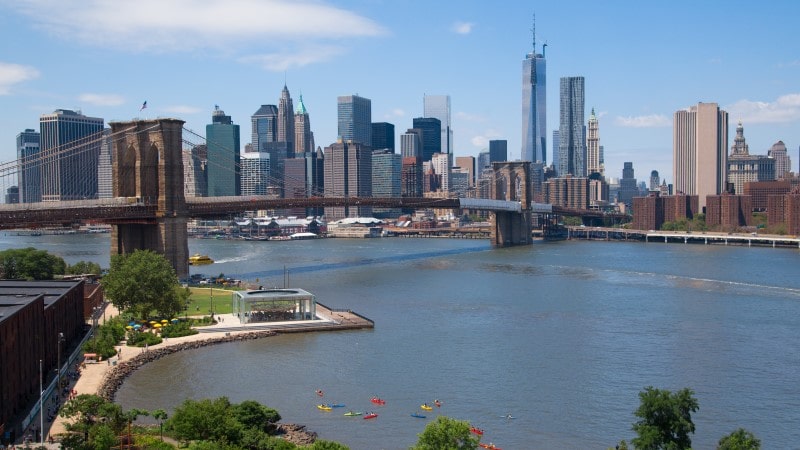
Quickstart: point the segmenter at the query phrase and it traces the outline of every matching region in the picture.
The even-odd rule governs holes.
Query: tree
[[[116,307],[122,310],[129,310],[144,319],[148,319],[154,310],[160,317],[172,317],[179,313],[189,295],[189,291],[181,286],[174,270],[169,262],[161,255],[148,250],[138,250],[128,255],[112,255],[110,272],[100,280],[106,295]]]
[[[346,446],[337,442],[324,440],[316,440],[308,449],[315,450],[347,450],[350,448]]]
[[[477,449],[479,440],[471,432],[469,422],[457,420],[444,416],[438,416],[436,420],[429,423],[419,436],[416,446],[412,447],[412,450],[438,450],[461,449]]]
[[[633,424],[633,429],[638,435],[630,441],[637,449],[652,450],[666,449],[670,450],[689,449],[691,445],[690,434],[694,433],[695,426],[691,419],[691,413],[697,411],[699,407],[691,389],[685,388],[673,394],[668,390],[655,389],[651,385],[639,393],[640,405],[634,414],[641,419]]]
[[[162,442],[163,440],[163,422],[168,418],[168,414],[162,409],[158,409],[152,412],[152,417],[158,420],[160,428],[160,436]]]
[[[267,432],[272,432],[275,428],[275,424],[282,419],[277,411],[262,405],[256,401],[250,400],[246,400],[239,404],[232,407],[232,411],[235,418],[243,425],[248,428],[253,428]]]
[[[738,429],[720,439],[717,448],[719,450],[760,450],[761,446],[760,440],[752,433],[742,428],[738,428]]]
[[[88,274],[99,275],[102,270],[99,264],[91,262],[84,261],[80,261],[72,265],[67,265],[65,273],[69,274],[78,275]]]
[[[46,251],[29,247],[22,249],[9,249],[0,252],[0,279],[52,280],[55,274],[63,275],[66,269],[66,265],[63,259],[57,256],[50,254]]]
[[[173,430],[177,438],[184,441],[201,440],[207,440],[224,441],[233,443],[239,442],[244,428],[231,414],[231,404],[227,397],[221,397],[213,400],[207,399],[196,401],[189,398],[174,410],[172,417],[167,420],[168,429]]]

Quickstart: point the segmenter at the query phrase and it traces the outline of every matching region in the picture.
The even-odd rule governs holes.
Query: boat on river
[[[426,418],[427,416],[423,414],[417,413],[411,413],[410,415],[411,417],[420,418]]]
[[[386,401],[380,398],[376,397],[373,397],[369,400],[373,403],[379,405],[385,405],[386,403]]]
[[[342,414],[345,416],[352,417],[356,416],[360,416],[364,413],[360,412],[352,411],[347,411],[349,412]]]
[[[326,404],[321,404],[317,405],[317,408],[323,411],[331,411],[332,409],[331,407]]]
[[[431,411],[433,408],[429,405],[427,403],[423,403],[425,404],[420,405],[420,408],[427,411]]]
[[[484,430],[480,428],[473,426],[470,428],[470,432],[479,436],[481,436],[484,434]]]
[[[214,261],[207,255],[197,254],[190,256],[188,261],[189,265],[201,265],[212,264]]]
[[[373,419],[377,417],[379,415],[376,413],[372,412],[367,414],[362,417],[366,420],[367,419]]]

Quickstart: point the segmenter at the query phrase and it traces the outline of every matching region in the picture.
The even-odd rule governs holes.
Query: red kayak
[[[472,433],[477,435],[481,436],[484,434],[484,430],[481,429],[476,427],[471,427],[470,430]]]
[[[486,449],[493,450],[502,450],[501,448],[496,446],[493,444],[491,444],[479,443],[479,446]]]
[[[373,419],[377,417],[379,415],[376,413],[371,413],[364,415],[364,417],[362,417],[366,420],[367,419]]]
[[[377,397],[374,397],[369,400],[372,402],[372,403],[380,405],[385,405],[386,403],[386,401]]]

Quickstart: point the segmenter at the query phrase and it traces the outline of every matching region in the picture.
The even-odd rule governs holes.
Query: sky
[[[672,183],[672,114],[700,102],[714,102],[729,113],[729,148],[733,143],[736,123],[741,120],[751,154],[764,154],[778,140],[785,141],[795,171],[800,157],[800,41],[796,32],[800,2],[789,0],[758,2],[734,0],[647,2],[618,0],[555,2],[463,0],[336,0],[139,0],[135,2],[96,0],[0,0],[0,144],[0,162],[16,160],[15,137],[26,128],[39,129],[39,117],[59,109],[73,109],[108,122],[169,117],[186,120],[185,127],[203,136],[216,104],[240,126],[242,148],[251,138],[250,116],[263,104],[277,104],[285,82],[296,105],[302,93],[317,145],[325,147],[337,140],[337,96],[356,94],[372,100],[372,121],[394,123],[399,148],[399,137],[423,111],[423,95],[451,95],[454,156],[477,156],[492,139],[507,139],[510,161],[520,158],[522,61],[532,48],[534,14],[537,51],[547,42],[547,160],[552,163],[552,130],[558,129],[560,77],[585,76],[586,121],[593,107],[599,119],[600,144],[604,146],[606,176],[621,177],[623,162],[632,161],[638,181],[649,179],[651,169]]]

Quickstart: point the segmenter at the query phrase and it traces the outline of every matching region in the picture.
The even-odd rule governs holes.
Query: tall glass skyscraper
[[[451,124],[451,103],[449,95],[424,95],[423,101],[424,117],[429,118],[437,118],[441,123],[441,138],[440,142],[441,146],[440,152],[445,153],[449,155],[449,163],[452,167],[453,155],[453,132]]]
[[[344,141],[350,141],[361,144],[365,146],[371,146],[372,139],[371,100],[355,95],[341,96],[337,97],[338,111],[338,133],[340,138]]]
[[[412,122],[414,129],[422,130],[422,143],[423,145],[421,157],[423,162],[430,161],[435,153],[444,153],[442,149],[441,134],[442,125],[440,120],[436,118],[414,118]]]
[[[563,176],[570,174],[576,177],[587,177],[586,154],[587,155],[584,123],[585,101],[584,90],[585,82],[584,77],[561,77],[560,82],[560,101],[559,156],[557,176]]]
[[[526,161],[546,163],[546,62],[544,54],[545,45],[541,54],[536,53],[535,34],[531,53],[527,54],[526,58],[523,62],[522,79],[522,139],[521,160]]]
[[[207,175],[208,197],[241,195],[240,148],[240,136],[239,125],[233,124],[230,116],[227,115],[217,105],[212,115],[212,123],[206,126],[207,154]]]
[[[252,130],[251,141],[252,147],[251,151],[256,152],[261,152],[266,151],[266,143],[271,142],[276,142],[278,139],[278,108],[274,105],[262,105],[251,117]]]
[[[19,166],[18,170],[20,202],[25,203],[39,202],[42,200],[41,181],[40,140],[40,133],[32,129],[27,129],[17,135],[16,143]]]
[[[60,109],[40,117],[40,144],[42,159],[41,181],[42,185],[42,201],[57,201],[91,199],[98,198],[98,167],[104,122],[102,118],[88,117],[76,111]]]

